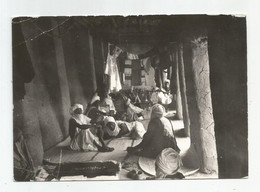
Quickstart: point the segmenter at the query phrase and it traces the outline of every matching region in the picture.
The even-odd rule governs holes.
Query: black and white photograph
[[[247,180],[249,175],[248,167],[248,133],[247,16],[242,14],[221,14],[217,15],[197,14],[170,14],[132,15],[43,16],[14,16],[11,21],[12,39],[13,143],[13,182],[21,182],[102,181],[143,180],[191,180],[236,179]]]

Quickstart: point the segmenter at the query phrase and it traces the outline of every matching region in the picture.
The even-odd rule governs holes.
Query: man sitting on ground
[[[71,119],[70,117],[69,124],[69,134],[71,138],[70,148],[73,150],[94,151],[107,152],[115,150],[106,146],[103,139],[103,134],[102,127],[95,125],[91,124],[91,119],[86,116],[83,113],[83,106],[80,104],[74,104],[70,109]]]
[[[146,133],[144,134],[143,139],[141,143],[134,147],[128,147],[127,150],[128,153],[137,155],[151,158],[155,158],[162,150],[169,147],[173,149],[179,153],[180,152],[174,133],[173,127],[170,120],[164,117],[165,115],[165,109],[162,105],[158,104],[155,104],[152,108],[151,119],[148,125],[148,128]]]
[[[141,139],[145,133],[146,131],[142,123],[138,121],[131,122],[121,121],[116,121],[113,117],[109,116],[103,116],[105,117],[100,116],[99,116],[97,121],[96,119],[96,123],[103,126],[104,136],[105,139],[114,138],[119,138],[123,136],[128,136],[132,138],[133,139]]]
[[[177,178],[181,179],[185,177],[180,173],[177,171],[181,168],[182,164],[182,161],[180,155],[174,149],[170,148],[165,148],[156,158],[155,166],[156,174],[156,178],[160,179],[163,178]]]

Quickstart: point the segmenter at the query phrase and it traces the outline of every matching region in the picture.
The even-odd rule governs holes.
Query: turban
[[[83,105],[79,104],[73,104],[75,105],[71,106],[70,110],[70,114],[73,115],[74,115],[74,111],[79,108],[82,109],[83,112]]]
[[[111,116],[106,116],[104,119],[104,124],[107,125],[107,123],[111,122],[116,123],[114,118]]]
[[[97,101],[100,101],[100,98],[97,93],[95,93],[90,102],[90,104],[92,104]]]
[[[166,148],[157,156],[155,164],[156,164],[159,170],[168,175],[172,175],[178,172],[179,169],[182,165],[181,157],[180,156],[174,149],[170,148]]]
[[[151,119],[156,118],[160,118],[164,116],[165,114],[165,109],[162,105],[158,104],[155,104],[152,108]]]
[[[104,119],[105,129],[109,136],[117,136],[120,131],[120,129],[116,122],[114,118],[110,116],[106,116]],[[115,123],[115,128],[114,130],[110,130],[107,126],[107,124],[110,122]]]
[[[76,120],[77,123],[81,125],[84,124],[90,124],[91,119],[86,116],[82,114],[76,114],[74,111],[77,109],[82,109],[83,112],[83,105],[79,104],[73,104],[75,105],[71,106],[70,110],[71,118],[75,120]]]

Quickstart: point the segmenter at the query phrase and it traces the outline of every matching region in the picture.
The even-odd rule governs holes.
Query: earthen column
[[[190,136],[190,124],[189,115],[187,99],[186,92],[185,74],[184,64],[183,57],[183,46],[184,45],[180,44],[178,46],[178,63],[179,81],[180,89],[182,105],[183,112],[183,116],[184,128],[186,136]]]
[[[184,62],[187,91],[186,93],[190,120],[190,124],[191,144],[194,148],[200,160],[200,171],[207,173],[217,172],[218,170],[216,144],[214,128],[214,123],[212,106],[211,97],[210,82],[209,77],[209,65],[208,48],[207,37],[203,36],[192,37],[194,38],[185,39],[183,52],[184,56]]]

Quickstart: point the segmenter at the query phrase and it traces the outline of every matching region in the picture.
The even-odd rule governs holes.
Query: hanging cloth
[[[139,59],[138,55],[130,53],[127,53],[127,59],[132,60],[138,60]]]
[[[105,71],[104,73],[110,76],[109,89],[110,92],[117,92],[122,89],[122,84],[121,86],[120,78],[118,70],[117,62],[117,58],[122,51],[120,48],[116,47],[114,53],[112,55],[109,53],[108,53],[106,66]]]
[[[142,58],[141,63],[145,72],[144,76],[145,80],[145,85],[148,86],[154,87],[156,86],[155,79],[154,80],[155,76],[155,71],[153,67],[152,66],[152,62],[151,57],[147,57],[143,59]]]
[[[146,58],[141,60],[143,66],[146,73],[149,74],[149,72],[152,66],[151,65],[151,58],[149,57]]]
[[[157,87],[162,88],[162,73],[161,69],[157,68],[155,70],[155,79],[156,85]]]

